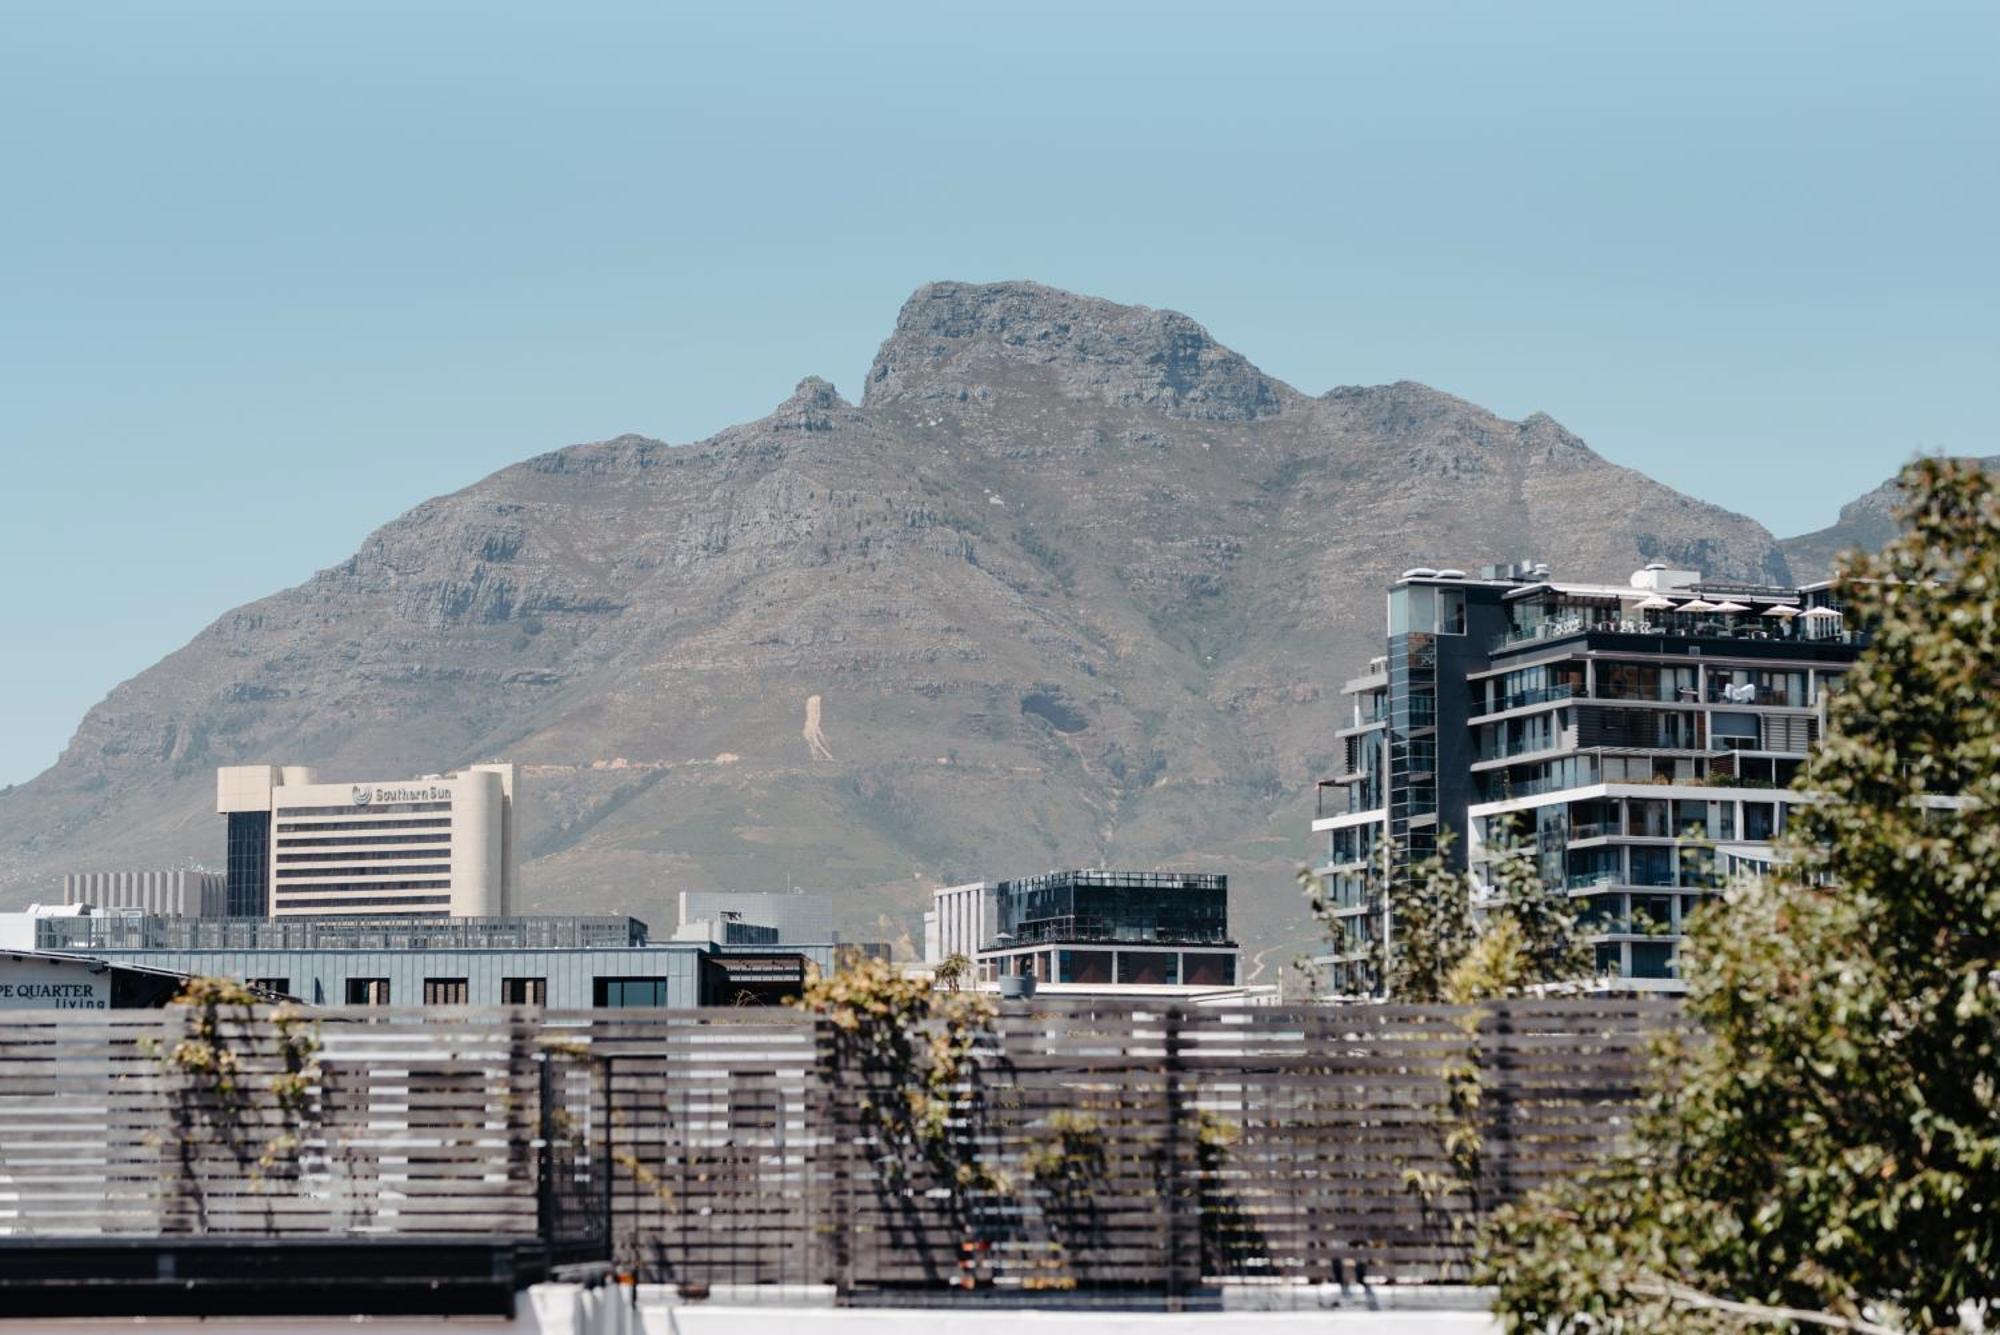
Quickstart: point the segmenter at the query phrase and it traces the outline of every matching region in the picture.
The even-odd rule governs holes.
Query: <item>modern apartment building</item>
[[[325,783],[309,768],[265,765],[219,768],[217,810],[227,818],[227,898],[230,917],[346,916],[439,917],[506,916],[516,903],[516,767],[495,763],[410,780]]]
[[[1029,975],[1052,990],[1140,988],[1189,990],[1234,988],[1238,983],[1239,948],[1229,934],[1227,876],[1203,873],[1078,870],[996,882],[977,882],[939,889],[925,923],[926,960],[935,964],[957,954],[971,960],[982,983],[1010,974]]]
[[[1410,569],[1388,591],[1386,653],[1343,689],[1352,700],[1339,773],[1321,782],[1315,835],[1325,840],[1326,862],[1317,869],[1338,917],[1338,941],[1325,960],[1337,995],[1371,994],[1380,942],[1394,935],[1396,874],[1433,853],[1449,829],[1453,864],[1471,867],[1483,894],[1485,858],[1506,823],[1535,853],[1546,881],[1566,887],[1592,935],[1600,973],[1637,988],[1678,989],[1677,954],[1687,914],[1738,869],[1768,866],[1791,809],[1810,798],[1787,790],[1824,721],[1824,704],[1862,645],[1830,584],[1791,588],[1728,584],[1655,563],[1620,585],[1555,582],[1545,566],[1488,567],[1476,578],[1458,570]],[[1376,894],[1378,847],[1389,839],[1389,892]]]

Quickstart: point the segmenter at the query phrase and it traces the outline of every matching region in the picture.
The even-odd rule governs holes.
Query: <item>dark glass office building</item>
[[[1450,860],[1471,870],[1483,898],[1485,854],[1506,825],[1532,845],[1545,881],[1565,887],[1592,932],[1600,973],[1635,987],[1677,988],[1677,952],[1686,915],[1738,870],[1769,866],[1789,806],[1805,799],[1787,789],[1822,728],[1825,702],[1866,638],[1847,624],[1834,588],[1726,584],[1656,563],[1619,585],[1556,583],[1544,567],[1489,567],[1479,576],[1422,568],[1406,572],[1388,592],[1386,653],[1343,688],[1353,701],[1337,773],[1321,783],[1315,829],[1327,856],[1318,870],[1337,915],[1337,942],[1325,959],[1337,995],[1373,994],[1385,937],[1393,943],[1395,885],[1410,863],[1431,855],[1451,831]],[[1386,861],[1376,851],[1384,838],[1394,841]]]
[[[227,814],[226,878],[227,914],[232,917],[265,917],[269,915],[269,888],[271,814],[267,811],[235,811]]]
[[[1148,873],[1091,870],[1058,872],[995,883],[988,894],[987,920],[978,956],[986,974],[1029,974],[1046,983],[1229,987],[1237,982],[1237,945],[1229,936],[1227,876],[1201,873]]]

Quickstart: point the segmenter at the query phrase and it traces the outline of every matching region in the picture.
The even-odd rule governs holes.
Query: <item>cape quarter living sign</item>
[[[109,1005],[109,972],[90,973],[85,965],[0,956],[0,1010],[108,1009]]]

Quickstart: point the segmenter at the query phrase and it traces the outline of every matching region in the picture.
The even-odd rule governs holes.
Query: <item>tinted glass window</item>
[[[600,1007],[661,1007],[667,1005],[667,980],[663,977],[616,977],[595,979],[593,983],[593,1005]]]

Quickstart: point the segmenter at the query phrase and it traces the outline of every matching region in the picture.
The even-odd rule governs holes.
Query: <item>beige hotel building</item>
[[[438,918],[504,916],[514,913],[516,880],[515,765],[475,764],[457,772],[396,781],[324,782],[308,767],[262,765],[222,767],[217,771],[217,809],[227,820],[227,906],[230,917],[372,916]]]

